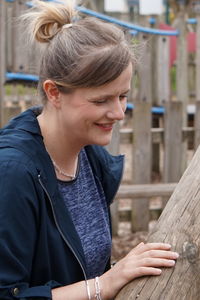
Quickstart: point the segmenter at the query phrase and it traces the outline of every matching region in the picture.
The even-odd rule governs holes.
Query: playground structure
[[[147,230],[149,222],[149,198],[156,196],[163,196],[163,208],[187,166],[188,162],[188,148],[195,150],[200,142],[200,18],[198,11],[195,20],[186,20],[184,14],[180,12],[177,18],[177,28],[172,31],[143,27],[112,18],[106,15],[95,12],[84,7],[77,7],[81,14],[94,16],[123,27],[132,36],[134,40],[142,44],[142,54],[138,65],[135,70],[137,81],[133,86],[129,99],[129,108],[133,116],[131,125],[127,128],[116,127],[113,137],[109,150],[116,155],[120,150],[120,144],[126,142],[132,145],[131,163],[132,175],[130,180],[122,183],[116,199],[132,198],[132,227],[134,231]],[[0,120],[2,125],[10,118],[35,102],[36,96],[33,87],[37,82],[38,69],[40,53],[33,47],[27,50],[21,38],[23,29],[18,26],[13,26],[13,19],[30,7],[31,3],[24,0],[2,0],[0,4],[0,114]],[[170,39],[173,35],[177,37],[177,57],[175,65],[176,73],[176,91],[172,94],[172,83],[170,79]],[[188,22],[196,34],[196,50],[195,59],[190,63],[187,48],[186,37]],[[113,224],[113,233],[117,235],[119,218],[118,207],[118,200],[112,206]],[[152,183],[152,172],[162,172],[161,180],[159,184]],[[189,90],[188,78],[192,71],[194,80],[192,94]],[[194,111],[190,112],[190,95],[193,94],[192,105]],[[192,119],[192,127],[189,123],[188,119]]]
[[[199,231],[200,222],[199,213],[199,202],[200,196],[199,192],[200,180],[200,166],[199,162],[200,150],[199,146],[191,162],[174,191],[165,208],[158,222],[151,232],[148,238],[148,242],[156,242],[161,241],[171,244],[173,250],[179,252],[179,257],[174,268],[171,269],[167,268],[164,269],[161,276],[148,276],[136,279],[123,288],[115,299],[118,300],[147,300],[198,300],[200,295],[199,262],[199,250],[200,246]]]

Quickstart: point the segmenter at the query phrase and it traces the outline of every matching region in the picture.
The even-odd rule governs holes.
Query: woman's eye
[[[92,103],[98,104],[102,104],[107,102],[107,100],[105,99],[101,99],[103,100],[97,100]]]
[[[119,96],[120,100],[127,100],[128,96],[126,95],[121,95]]]

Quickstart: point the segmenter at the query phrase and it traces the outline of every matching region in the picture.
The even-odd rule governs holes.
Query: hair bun
[[[45,2],[40,0],[33,1],[34,7],[27,12],[21,17],[26,23],[26,27],[28,27],[29,35],[32,40],[37,40],[38,42],[45,43],[49,42],[65,25],[71,25],[67,27],[71,27],[72,20],[76,13],[73,5],[71,0],[66,3]]]

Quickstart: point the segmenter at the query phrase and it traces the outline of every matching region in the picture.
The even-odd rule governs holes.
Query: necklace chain
[[[69,176],[72,180],[73,179],[75,178],[75,174],[71,175],[73,174],[69,174],[61,170],[57,165],[54,160],[52,160],[55,170],[59,172],[58,173],[64,176],[69,178]]]

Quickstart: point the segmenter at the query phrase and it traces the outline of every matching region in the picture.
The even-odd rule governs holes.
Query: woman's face
[[[112,135],[113,127],[116,122],[123,119],[127,100],[127,94],[130,89],[130,86],[132,74],[132,64],[130,63],[128,67],[124,70],[118,78],[109,83],[99,87],[89,88],[84,88],[76,89],[72,94],[61,94],[60,96],[61,104],[59,112],[60,128],[62,131],[70,141],[81,147],[89,144],[106,145],[110,142]]]

